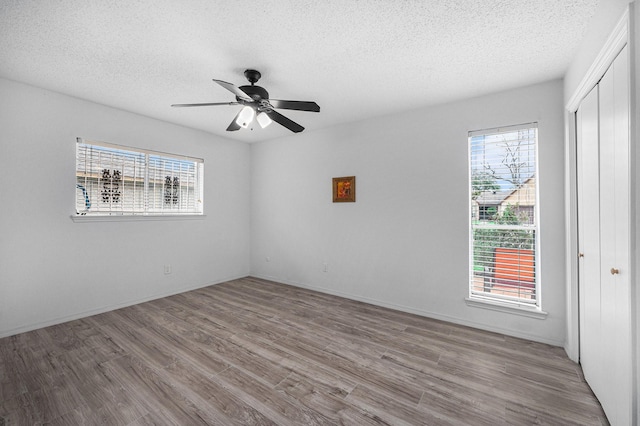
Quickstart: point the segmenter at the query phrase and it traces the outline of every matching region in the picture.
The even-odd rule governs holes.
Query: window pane
[[[471,238],[470,297],[538,305],[537,252],[536,169],[537,124],[523,126],[489,130],[482,132],[469,132],[470,160]]]
[[[119,214],[203,214],[202,204],[203,160],[199,159],[177,156],[94,142],[86,143],[79,138],[76,149],[76,214],[102,215]]]

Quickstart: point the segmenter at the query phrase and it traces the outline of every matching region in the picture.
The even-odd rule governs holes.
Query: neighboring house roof
[[[516,193],[527,186],[536,176],[532,176],[527,179],[517,188],[511,190],[501,191],[486,191],[481,193],[475,200],[479,205],[499,205],[512,195]]]
[[[481,193],[475,200],[479,205],[499,205],[509,196],[513,193],[512,189],[507,191],[486,191]]]

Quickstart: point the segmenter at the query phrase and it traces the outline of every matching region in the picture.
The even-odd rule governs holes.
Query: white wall
[[[618,22],[627,8],[629,4],[634,2],[629,0],[603,0],[599,5],[587,30],[564,77],[564,82],[565,100],[569,100],[578,87],[581,81],[591,66],[610,35],[613,28]]]
[[[0,79],[0,169],[2,173],[0,219],[0,337],[137,302],[247,275],[249,271],[250,146],[241,142],[227,140],[204,133],[29,86]],[[69,218],[74,212],[75,182],[75,141],[78,137],[203,158],[205,162],[205,218],[200,220],[89,223],[75,223]],[[164,264],[171,264],[173,272],[169,276],[163,273]]]
[[[251,270],[253,275],[451,321],[559,345],[564,343],[565,331],[564,209],[563,186],[564,167],[563,84],[558,80],[547,83],[450,104],[417,110],[406,114],[375,118],[361,122],[252,145]],[[549,316],[542,320],[466,306],[464,299],[468,293],[468,130],[539,121],[539,173],[541,216],[541,258],[542,306]],[[356,175],[357,203],[332,203],[331,177]],[[323,272],[323,263],[328,264],[328,272]]]

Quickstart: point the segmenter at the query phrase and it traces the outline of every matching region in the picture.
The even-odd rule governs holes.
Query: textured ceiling
[[[276,123],[265,129],[224,131],[241,107],[170,108],[171,103],[223,102],[235,100],[233,95],[212,81],[212,77],[239,85],[245,84],[243,69],[254,68],[262,72],[260,83],[273,98],[317,101],[322,112],[279,111],[311,130],[488,93],[562,77],[600,0],[263,0],[259,1],[209,0],[0,0],[0,76],[133,112],[251,143],[292,134]]]

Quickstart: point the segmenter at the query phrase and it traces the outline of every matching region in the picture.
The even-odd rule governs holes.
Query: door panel
[[[615,137],[614,120],[615,116],[614,99],[614,74],[612,65],[599,83],[599,114],[600,136],[600,225],[601,273],[600,277],[601,295],[601,346],[605,350],[602,364],[599,368],[599,374],[604,376],[603,384],[597,387],[592,386],[611,422],[613,422],[613,408],[616,404],[615,397],[615,391],[612,386],[615,367],[613,360],[616,340],[615,333],[616,302],[615,277],[610,270],[616,264],[615,242],[615,151]]]
[[[582,102],[577,112],[577,134],[578,180],[579,242],[580,252],[585,256],[580,259],[579,269],[580,289],[580,360],[585,376],[593,388],[599,386],[600,379],[597,373],[602,362],[600,320],[600,235],[598,231],[600,222],[599,185],[598,89],[597,85]]]
[[[613,275],[614,308],[615,318],[609,331],[614,334],[615,344],[613,354],[615,393],[615,409],[614,424],[631,424],[632,390],[632,357],[630,274],[630,172],[629,164],[630,150],[629,127],[629,112],[628,47],[625,47],[615,61],[613,66],[614,136],[615,140],[613,158],[615,188],[614,189],[614,236],[615,264],[611,266],[619,270],[619,274]]]
[[[580,316],[580,360],[587,380],[612,424],[630,425],[632,416],[632,351],[630,289],[630,242],[629,99],[628,48],[625,47],[593,91],[584,99],[576,115],[578,145],[577,150],[579,248],[584,255],[579,266]]]

